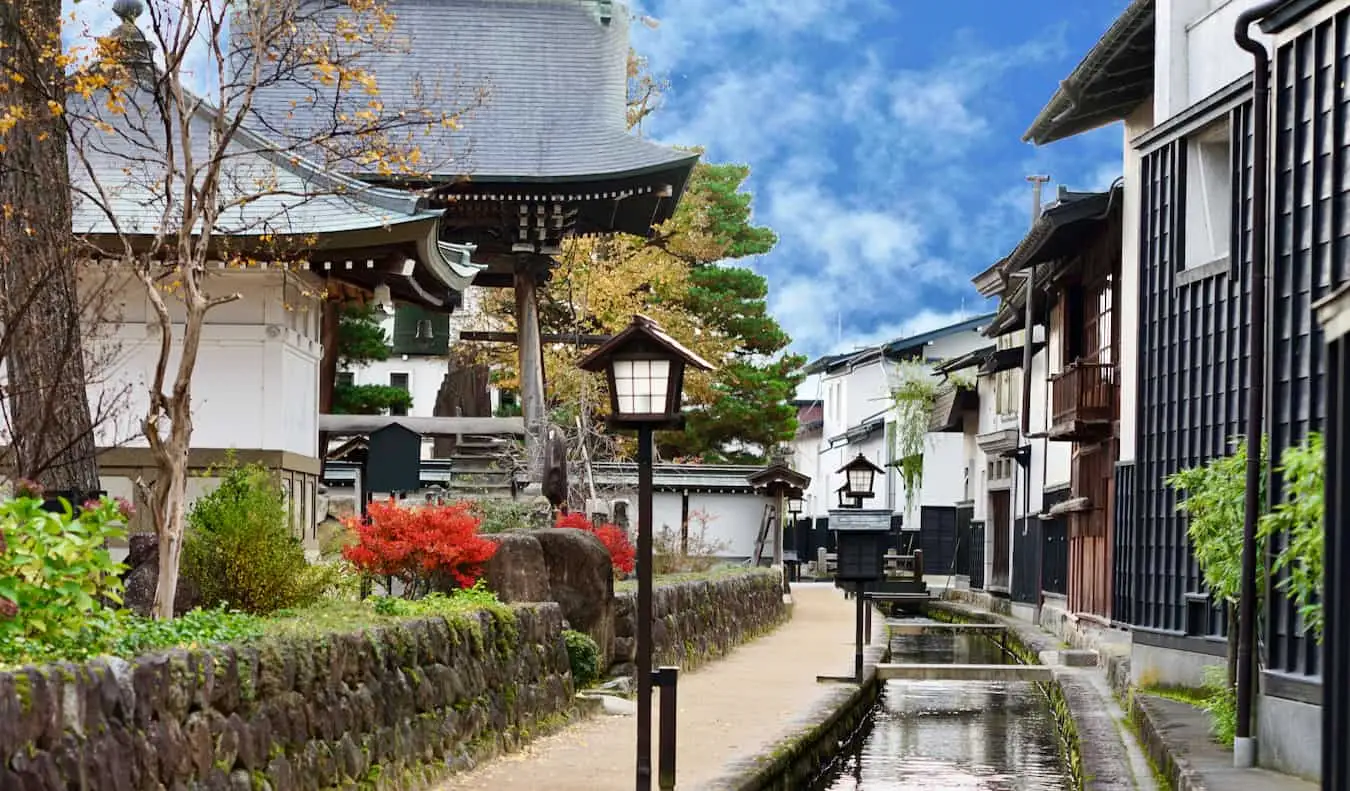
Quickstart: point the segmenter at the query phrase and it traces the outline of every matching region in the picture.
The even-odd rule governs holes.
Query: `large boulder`
[[[125,607],[139,615],[148,616],[153,608],[157,587],[159,570],[158,537],[152,533],[133,533],[129,538],[129,549],[125,564],[127,568],[123,575],[124,590],[123,597]],[[197,606],[199,597],[191,583],[180,572],[175,600],[175,615],[182,615]]]
[[[551,599],[560,605],[570,628],[587,633],[595,640],[607,659],[612,656],[614,595],[612,562],[608,550],[592,533],[572,528],[543,528],[528,533],[540,544],[547,568]]]
[[[488,585],[502,601],[506,603],[551,601],[550,576],[543,549],[538,539],[525,531],[509,531],[485,537],[496,542],[498,546],[493,556],[484,567],[484,576]]]

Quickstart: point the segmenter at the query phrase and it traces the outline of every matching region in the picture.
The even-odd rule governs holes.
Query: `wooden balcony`
[[[1113,365],[1075,363],[1051,378],[1052,398],[1052,411],[1048,435],[1051,440],[1082,442],[1095,441],[1110,435],[1116,399],[1116,371]]]

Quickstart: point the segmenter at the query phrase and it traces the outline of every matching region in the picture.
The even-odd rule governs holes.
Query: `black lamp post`
[[[652,726],[652,555],[653,431],[660,429],[683,428],[682,391],[685,368],[711,371],[712,365],[670,337],[653,320],[638,314],[629,326],[579,362],[581,370],[606,373],[611,406],[610,427],[636,431],[638,438],[639,499],[637,557],[638,585],[637,622],[637,736],[636,791],[649,791],[652,786],[651,744]],[[674,789],[674,668],[661,669],[663,722],[660,769],[660,788]]]

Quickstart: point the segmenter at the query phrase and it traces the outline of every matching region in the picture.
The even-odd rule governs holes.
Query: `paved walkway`
[[[1185,764],[1205,789],[1228,791],[1317,791],[1318,785],[1291,776],[1263,769],[1238,769],[1233,767],[1232,751],[1216,744],[1210,736],[1208,714],[1195,706],[1149,694],[1149,707],[1154,717],[1154,724],[1174,757]]]
[[[729,655],[679,678],[677,777],[679,788],[695,788],[719,776],[727,763],[762,750],[785,736],[796,719],[806,714],[834,688],[816,681],[817,674],[852,674],[854,605],[829,583],[797,583],[792,586],[794,601],[793,619],[772,633],[738,648]],[[632,791],[637,724],[634,716],[599,716],[532,743],[523,751],[488,763],[474,771],[456,775],[438,787],[438,791],[502,790],[599,791]],[[653,763],[657,760],[654,734]]]

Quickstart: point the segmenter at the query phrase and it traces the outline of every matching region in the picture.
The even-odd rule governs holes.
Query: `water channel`
[[[839,755],[828,773],[814,785],[812,791],[1062,791],[1073,787],[1060,754],[1059,737],[1047,699],[1033,682],[889,681],[855,742]],[[894,635],[891,640],[891,662],[999,664],[1015,662],[993,639],[972,634]]]

